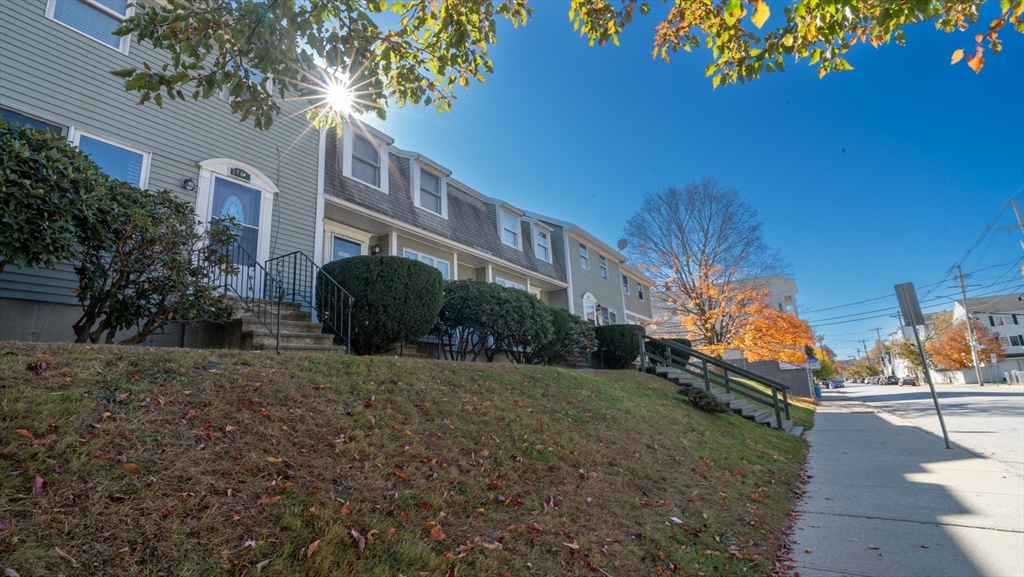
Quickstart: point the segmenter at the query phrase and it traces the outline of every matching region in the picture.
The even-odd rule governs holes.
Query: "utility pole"
[[[1016,200],[1012,200],[1010,203],[1015,213],[1018,222],[1017,226],[998,227],[997,230],[1011,230],[1015,228],[1019,228],[1023,234],[1024,232],[1024,216],[1018,203]],[[1021,241],[1022,248],[1024,248],[1024,238]]]
[[[866,360],[869,366],[871,365],[871,360],[869,354],[869,349],[866,344],[866,340],[862,340],[860,341],[864,347],[864,351]]]
[[[880,335],[880,327],[875,328],[878,341],[878,345],[882,353],[882,361],[883,371],[887,372],[891,375],[894,374],[894,371],[889,365],[886,361],[886,353],[884,347],[884,343]]]
[[[964,281],[967,277],[962,272],[961,266],[957,265],[958,274],[956,278],[960,286],[947,288],[960,288],[967,317],[967,321],[968,333],[971,350],[972,358],[977,378],[980,386],[984,386],[980,368],[977,350],[977,345],[973,328],[971,312],[968,307],[966,292],[967,286],[982,286],[980,285],[966,285]]]

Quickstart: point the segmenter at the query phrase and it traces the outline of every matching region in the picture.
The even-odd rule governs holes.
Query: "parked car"
[[[828,381],[827,384],[829,389],[844,388],[844,381],[839,378],[833,378]]]
[[[896,385],[900,383],[900,378],[893,375],[884,377],[882,384],[887,385]]]
[[[919,386],[920,384],[915,376],[907,376],[900,379],[900,386]]]

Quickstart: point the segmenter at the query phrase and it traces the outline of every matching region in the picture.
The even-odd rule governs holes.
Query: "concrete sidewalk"
[[[807,471],[812,476],[805,496],[795,507],[800,516],[794,529],[793,557],[801,577],[869,576],[962,577],[975,576],[1024,577],[1024,477],[998,461],[982,458],[961,448],[946,449],[941,438],[917,428],[899,417],[873,409],[869,404],[849,400],[841,393],[827,392],[816,414],[814,427],[806,434],[810,447]]]

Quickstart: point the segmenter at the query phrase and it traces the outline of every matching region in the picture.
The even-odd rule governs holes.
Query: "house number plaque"
[[[251,181],[251,175],[243,169],[239,168],[230,168],[230,175],[247,181]]]

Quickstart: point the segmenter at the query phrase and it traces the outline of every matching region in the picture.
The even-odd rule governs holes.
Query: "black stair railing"
[[[303,304],[315,313],[318,322],[323,323],[324,332],[334,335],[335,345],[344,345],[347,353],[351,351],[351,322],[354,297],[325,272],[300,250],[285,255],[268,260],[266,266],[281,283],[285,300]]]
[[[236,297],[239,301],[275,339],[275,350],[280,353],[281,306],[283,298],[283,291],[279,281],[254,257],[240,245],[241,244],[236,243],[225,250],[235,265],[232,271],[220,274],[214,281],[224,288],[225,293]]]
[[[783,428],[783,414],[786,420],[790,419],[790,405],[788,399],[788,386],[763,376],[673,341],[652,338],[646,335],[640,335],[640,371],[646,371],[649,364],[674,368],[701,379],[706,390],[711,391],[712,386],[722,387],[727,393],[736,395],[773,409],[775,416],[775,428]],[[767,392],[739,379],[745,379],[757,383],[770,390]]]

